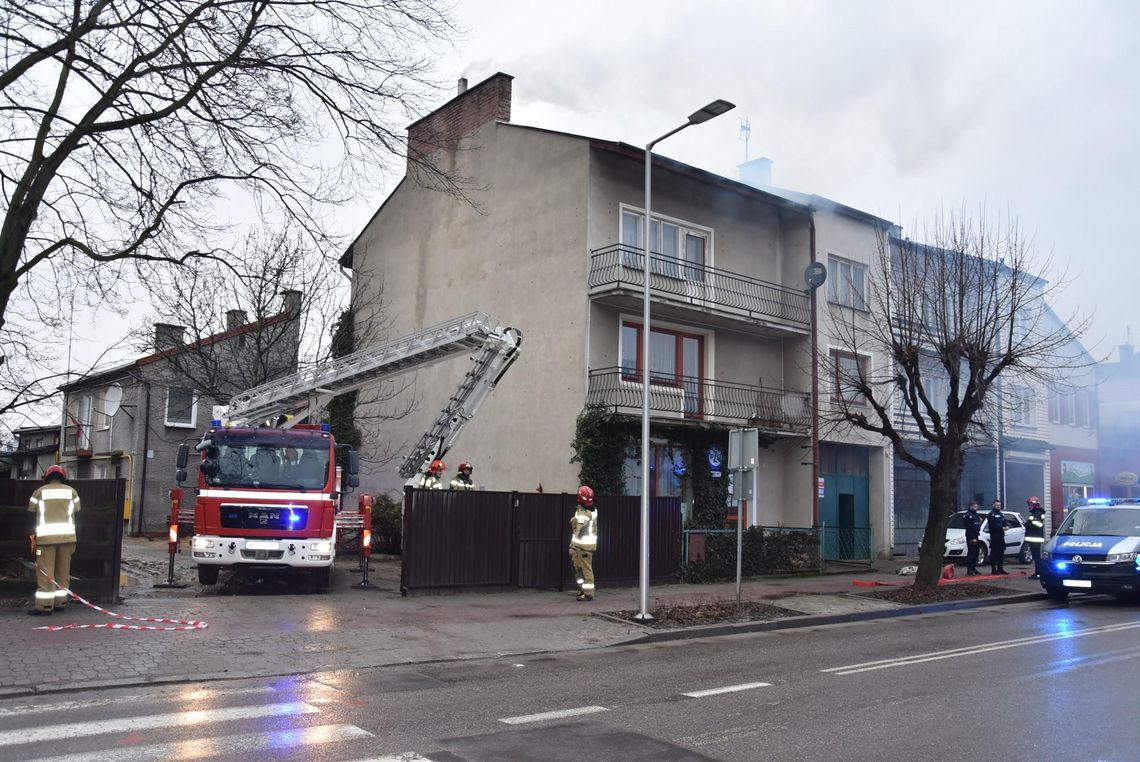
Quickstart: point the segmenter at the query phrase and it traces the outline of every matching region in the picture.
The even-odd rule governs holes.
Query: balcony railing
[[[683,302],[707,309],[719,309],[752,319],[772,319],[806,327],[810,321],[809,296],[802,291],[727,271],[696,264],[654,253],[651,257],[652,280],[651,285],[656,298]],[[644,280],[644,255],[643,250],[623,245],[613,245],[592,252],[588,283],[591,291],[626,288],[642,292]]]
[[[771,431],[806,432],[810,427],[811,419],[809,394],[728,382],[722,382],[685,376],[661,378],[655,376],[650,388],[650,412],[659,416],[753,426]],[[638,374],[615,367],[590,371],[587,403],[604,405],[622,412],[640,411],[642,404],[642,385]]]
[[[64,452],[68,454],[86,453],[90,453],[92,446],[91,440],[92,424],[71,424],[66,427],[64,434]]]

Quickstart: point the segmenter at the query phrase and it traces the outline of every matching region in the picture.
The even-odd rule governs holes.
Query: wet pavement
[[[469,592],[402,597],[399,592],[399,561],[391,557],[372,557],[371,589],[352,589],[360,578],[355,557],[339,559],[331,590],[298,589],[279,577],[225,579],[214,589],[198,585],[194,568],[185,552],[176,559],[177,579],[188,586],[177,590],[152,587],[166,578],[166,543],[130,538],[124,544],[123,602],[109,607],[123,615],[205,620],[209,628],[195,631],[150,631],[89,629],[52,632],[33,630],[37,625],[94,624],[117,621],[73,602],[66,612],[47,618],[27,617],[21,607],[0,608],[0,696],[90,688],[284,675],[522,654],[571,651],[654,639],[648,628],[604,614],[638,608],[637,588],[602,589],[593,603],[578,602],[570,592],[537,591]],[[772,603],[804,614],[779,621],[782,628],[905,614],[914,609],[857,595],[867,590],[854,582],[899,583],[905,579],[893,573],[899,563],[879,562],[875,571],[847,567],[825,575],[770,578],[743,582],[742,599]],[[653,586],[650,607],[735,600],[734,583],[700,585]],[[995,581],[1013,596],[1041,593],[1038,584],[1022,575]],[[715,626],[668,633],[668,639],[720,634]]]

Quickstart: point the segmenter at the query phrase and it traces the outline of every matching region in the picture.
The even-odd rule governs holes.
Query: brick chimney
[[[425,157],[442,148],[454,150],[460,139],[488,122],[495,121],[510,122],[513,77],[500,72],[467,89],[465,79],[460,79],[459,94],[439,108],[411,125],[408,129],[408,162]]]
[[[184,342],[185,327],[171,324],[156,323],[154,326],[155,333],[154,338],[155,349],[159,351],[182,346]]]
[[[246,311],[238,309],[235,309],[226,311],[226,331],[235,329],[245,325],[248,321],[248,317]]]

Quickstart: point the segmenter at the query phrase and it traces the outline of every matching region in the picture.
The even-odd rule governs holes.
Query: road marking
[[[176,727],[270,716],[283,716],[316,713],[320,710],[304,702],[291,702],[252,706],[158,714],[111,720],[101,720],[67,724],[49,725],[0,732],[0,746],[8,746],[92,735],[136,731],[158,728]]]
[[[1110,625],[1100,627],[1074,630],[1047,635],[1035,636],[994,643],[985,643],[971,646],[926,653],[830,668],[819,670],[823,672],[844,675],[940,660],[1001,650],[1017,647],[1098,634],[1103,634],[1140,628],[1140,621],[1129,623]]]
[[[700,698],[709,696],[748,690],[763,687],[768,687],[772,684],[764,682],[754,682],[728,686],[719,688],[707,689],[683,693],[681,695],[694,698]]]
[[[598,706],[586,706],[581,707],[522,716],[504,718],[500,718],[499,721],[507,724],[522,724],[553,719],[557,719],[601,712],[609,711],[609,708]]]
[[[28,704],[9,707],[0,707],[0,717],[15,716],[45,712],[59,712],[155,699],[154,694],[136,694],[107,699],[76,701],[65,701],[46,704]],[[257,688],[229,689],[222,691],[199,689],[188,692],[179,691],[169,698],[164,695],[163,700],[171,698],[178,701],[194,701],[232,695],[277,692],[274,687],[266,686]]]
[[[340,724],[202,738],[190,739],[183,741],[125,748],[117,748],[36,759],[28,762],[132,762],[139,760],[193,759],[221,757],[230,758],[256,751],[266,751],[265,757],[300,747],[322,745],[339,741],[373,737],[371,733],[352,725]],[[411,756],[411,761],[424,758]]]

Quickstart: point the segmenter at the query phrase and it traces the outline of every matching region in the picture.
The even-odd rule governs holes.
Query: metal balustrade
[[[811,420],[809,394],[684,376],[666,378],[655,375],[650,388],[650,411],[661,416],[749,425],[771,431],[808,432]],[[587,403],[604,405],[625,413],[641,409],[643,392],[639,374],[615,367],[590,370]]]
[[[783,321],[801,327],[807,327],[810,319],[810,301],[807,292],[726,271],[654,253],[651,257],[651,286],[655,299],[681,302],[706,309],[721,310],[747,318]],[[588,282],[591,292],[626,288],[642,292],[644,283],[644,255],[643,250],[623,245],[613,245],[592,251]]]

